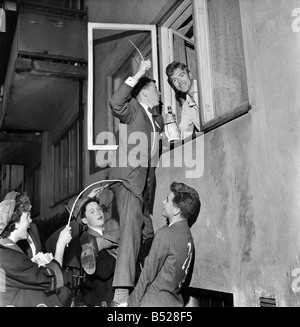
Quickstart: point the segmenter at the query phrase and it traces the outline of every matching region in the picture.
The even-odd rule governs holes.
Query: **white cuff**
[[[137,83],[138,81],[133,77],[128,77],[125,82],[127,84],[132,87],[134,87]]]

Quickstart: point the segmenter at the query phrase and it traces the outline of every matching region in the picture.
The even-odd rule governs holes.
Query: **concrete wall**
[[[165,198],[169,191],[169,185],[173,180],[185,182],[198,190],[203,204],[197,222],[191,227],[196,246],[196,259],[191,286],[233,293],[235,306],[259,306],[259,297],[275,297],[278,306],[299,306],[300,276],[299,250],[300,246],[300,148],[299,144],[300,96],[300,32],[292,32],[292,22],[297,17],[292,17],[293,8],[300,8],[300,1],[240,0],[242,19],[249,94],[252,110],[247,114],[204,135],[204,172],[200,178],[185,178],[186,167],[174,168],[158,167],[156,173],[158,184],[154,209],[154,224],[156,229],[165,223],[161,217],[161,200]],[[178,148],[175,152],[175,157],[181,153]],[[193,165],[192,159],[188,159],[187,164]]]

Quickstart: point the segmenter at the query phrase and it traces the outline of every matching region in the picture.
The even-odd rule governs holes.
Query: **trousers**
[[[114,192],[119,218],[120,238],[113,282],[113,287],[134,287],[135,283],[136,265],[141,244],[141,243],[153,238],[154,234],[152,220],[149,213],[148,207],[143,200],[146,196],[140,197],[129,190],[121,183],[117,183],[117,185],[110,189]]]

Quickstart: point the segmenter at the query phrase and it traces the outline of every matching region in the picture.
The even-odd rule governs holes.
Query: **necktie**
[[[154,133],[156,129],[155,128],[155,122],[156,124],[155,117],[157,116],[156,111],[152,108],[148,107],[147,109],[150,114],[151,112],[152,118],[152,122]],[[151,153],[152,153],[155,143],[155,132],[154,134],[154,138],[153,143],[151,149]]]
[[[156,110],[153,108],[148,107],[148,109],[147,107],[148,112],[152,114],[152,117],[156,117],[157,115]]]

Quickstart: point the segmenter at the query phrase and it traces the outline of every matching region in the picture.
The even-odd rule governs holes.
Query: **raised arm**
[[[141,63],[137,73],[133,77],[129,77],[118,89],[113,95],[109,101],[109,104],[111,108],[112,113],[115,117],[119,118],[122,123],[128,124],[131,120],[134,115],[134,108],[130,102],[131,96],[131,92],[133,88],[137,83],[141,77],[145,75],[146,71],[151,67],[151,62],[149,59],[145,61],[141,61]]]

